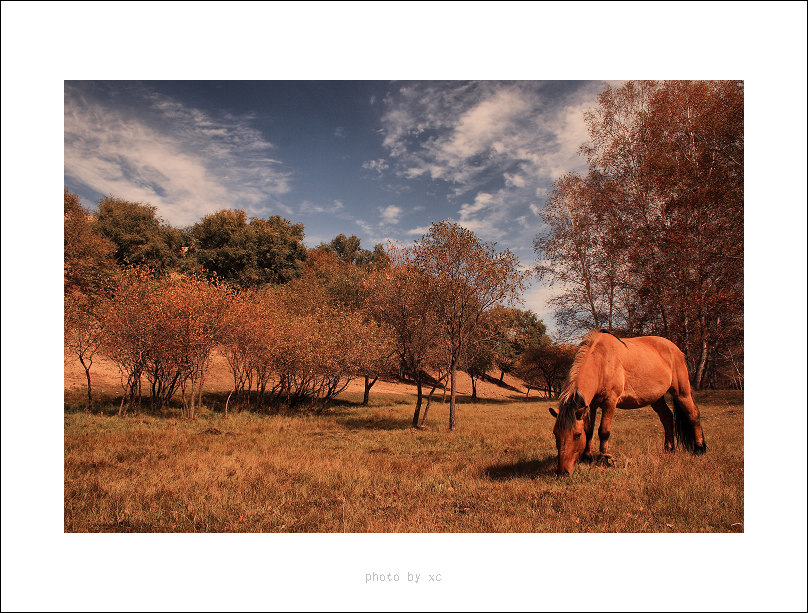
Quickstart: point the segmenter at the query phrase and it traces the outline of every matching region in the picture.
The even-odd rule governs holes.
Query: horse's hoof
[[[600,456],[599,460],[598,460],[600,464],[609,467],[611,467],[615,465],[615,461],[611,455],[610,455],[605,454]]]
[[[695,446],[693,451],[694,455],[701,455],[706,453],[707,449],[706,443],[702,443],[702,445],[697,445]]]
[[[594,457],[590,454],[586,455],[581,456],[580,461],[582,463],[587,464],[591,464],[595,461]]]
[[[671,454],[675,453],[675,447],[666,447],[668,446],[664,447],[664,452],[667,453]]]

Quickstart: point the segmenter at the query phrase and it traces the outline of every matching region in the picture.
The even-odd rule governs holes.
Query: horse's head
[[[584,420],[589,408],[580,392],[575,393],[563,403],[558,411],[551,407],[548,411],[557,419],[553,431],[556,441],[556,445],[558,452],[558,463],[557,472],[561,475],[573,473],[576,463],[583,453],[586,447],[585,424]]]

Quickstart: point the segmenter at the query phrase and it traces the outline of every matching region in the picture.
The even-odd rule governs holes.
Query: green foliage
[[[148,266],[157,271],[164,272],[178,268],[184,240],[183,232],[163,222],[157,215],[155,206],[138,202],[132,202],[109,196],[101,199],[96,216],[96,228],[115,245],[115,258],[120,265]]]
[[[375,245],[373,251],[371,251],[360,247],[360,238],[354,235],[347,237],[342,233],[337,236],[328,244],[322,243],[317,248],[317,250],[333,251],[341,261],[355,265],[367,269],[376,269],[386,267],[389,263],[390,259],[386,252],[381,244]]]
[[[206,216],[189,230],[193,243],[192,256],[208,274],[214,274],[224,281],[242,287],[255,287],[268,283],[284,283],[300,276],[306,257],[306,249],[303,243],[304,232],[302,224],[293,224],[280,216],[274,215],[267,219],[253,218],[248,221],[244,210],[222,210]]]
[[[529,349],[546,346],[551,342],[546,333],[546,326],[532,311],[521,309],[498,306],[491,310],[492,325],[495,331],[493,341],[493,362],[504,374],[512,371],[515,366]]]

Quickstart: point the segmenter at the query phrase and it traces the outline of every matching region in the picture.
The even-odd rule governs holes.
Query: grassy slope
[[[197,421],[145,415],[121,419],[105,413],[65,412],[65,531],[422,532],[734,532],[743,530],[743,394],[718,392],[698,398],[709,451],[704,457],[662,453],[662,427],[651,408],[617,412],[610,445],[618,465],[611,468],[580,466],[571,478],[559,479],[553,474],[555,451],[548,401],[460,404],[457,431],[447,432],[448,405],[432,405],[426,430],[411,430],[413,400],[410,396],[372,394],[370,407],[346,404],[323,416],[293,416],[240,413],[224,421],[218,412],[204,411]]]

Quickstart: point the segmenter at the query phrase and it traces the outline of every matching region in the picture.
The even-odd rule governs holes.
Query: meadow
[[[80,392],[66,393],[64,421],[64,532],[726,532],[744,531],[744,478],[743,393],[714,391],[696,394],[709,451],[699,458],[682,451],[664,454],[662,426],[651,408],[616,413],[610,443],[616,466],[580,465],[572,476],[561,479],[554,474],[556,453],[548,407],[557,404],[546,400],[482,399],[475,403],[461,397],[457,431],[448,431],[448,404],[433,401],[425,429],[410,428],[414,398],[407,394],[372,393],[369,406],[360,406],[361,394],[343,394],[336,405],[323,415],[234,412],[225,420],[221,412],[227,394],[207,394],[197,420],[180,419],[174,409],[119,418],[113,396],[102,397],[92,414],[82,409]]]

